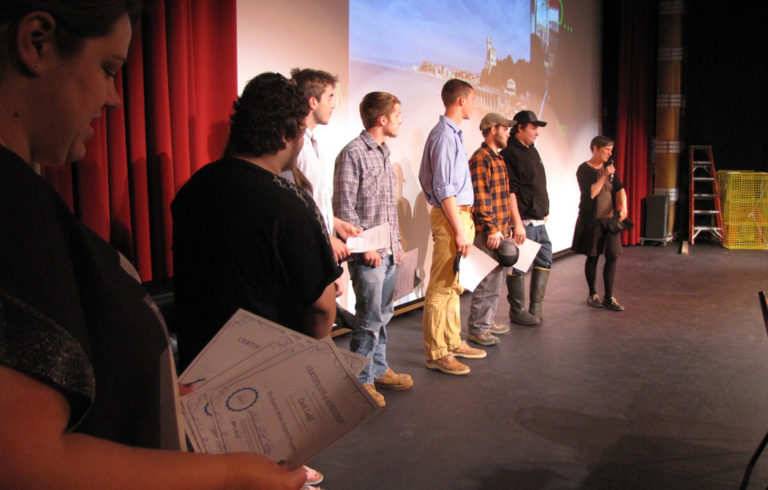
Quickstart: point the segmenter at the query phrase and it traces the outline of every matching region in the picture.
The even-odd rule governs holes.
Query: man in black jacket
[[[512,220],[514,228],[513,235],[516,243],[522,244],[526,237],[541,244],[533,265],[531,284],[529,312],[525,308],[525,288],[524,273],[513,268],[509,269],[507,274],[508,298],[510,306],[510,320],[518,325],[533,326],[541,323],[542,313],[542,303],[552,263],[552,249],[545,225],[549,212],[549,201],[546,184],[546,175],[543,163],[534,143],[540,127],[546,126],[546,122],[538,120],[535,113],[529,110],[522,110],[513,117],[515,125],[512,129],[512,135],[507,146],[501,152],[508,169]]]

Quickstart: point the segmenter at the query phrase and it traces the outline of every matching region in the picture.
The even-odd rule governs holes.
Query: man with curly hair
[[[333,255],[324,221],[309,193],[277,176],[294,162],[303,145],[304,121],[310,109],[307,100],[296,86],[279,74],[265,72],[249,82],[234,105],[229,138],[224,157],[201,168],[180,190],[172,203],[174,264],[180,364],[182,368],[192,360],[238,308],[243,308],[287,327],[317,338],[328,336],[335,318],[335,289],[332,282],[342,273]]]

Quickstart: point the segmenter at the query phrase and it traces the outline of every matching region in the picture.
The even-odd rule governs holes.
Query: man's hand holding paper
[[[347,238],[347,246],[352,253],[362,253],[391,247],[391,241],[389,227],[389,223],[385,223],[363,231],[359,236]]]

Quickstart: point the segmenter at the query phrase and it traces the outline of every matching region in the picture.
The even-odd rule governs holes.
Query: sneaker
[[[501,340],[490,332],[486,332],[478,334],[469,334],[467,337],[468,340],[481,345],[486,346],[492,346],[498,344]]]
[[[322,482],[324,478],[323,474],[307,466],[304,466],[304,469],[306,476],[305,486],[311,486],[316,485]]]
[[[377,403],[381,407],[385,407],[386,403],[384,398],[375,388],[374,384],[365,384],[364,387],[369,394]]]
[[[510,326],[505,324],[499,324],[494,322],[491,327],[489,332],[495,335],[500,335],[508,333],[510,330]]]
[[[462,375],[469,374],[471,368],[457,361],[451,354],[439,359],[433,360],[427,360],[426,367],[429,369],[437,370],[446,374],[457,375]]]
[[[614,311],[624,311],[624,306],[621,305],[615,298],[616,297],[612,297],[604,299],[603,303],[602,303],[604,307]]]
[[[586,299],[586,304],[591,307],[601,308],[604,306],[603,305],[598,295],[599,294],[594,294],[590,296]]]
[[[474,348],[469,346],[466,341],[462,341],[461,345],[456,349],[451,352],[455,357],[460,357],[472,359],[480,359],[484,358],[488,355],[485,350]]]
[[[407,374],[397,374],[390,368],[388,368],[384,375],[374,380],[375,387],[380,389],[399,390],[406,390],[412,387],[414,383],[412,377]]]

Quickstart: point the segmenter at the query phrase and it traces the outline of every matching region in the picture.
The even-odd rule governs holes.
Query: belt
[[[472,213],[473,213],[474,208],[473,206],[459,205],[458,208],[459,211],[463,211],[471,214]]]

